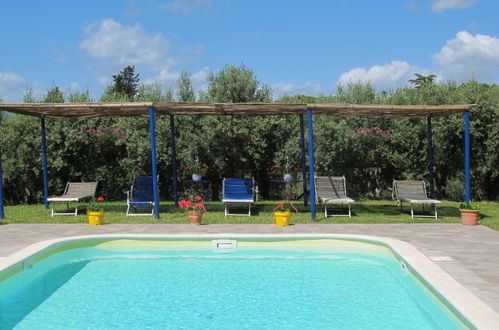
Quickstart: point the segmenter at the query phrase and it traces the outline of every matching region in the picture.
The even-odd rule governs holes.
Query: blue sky
[[[25,0],[21,1],[3,1],[0,6],[0,95],[5,103],[22,102],[23,91],[31,87],[38,96],[54,85],[66,91],[88,87],[94,97],[99,97],[105,86],[112,82],[112,76],[128,65],[135,65],[143,83],[159,82],[164,86],[174,87],[182,69],[191,72],[196,89],[206,88],[208,73],[219,71],[227,64],[244,65],[253,70],[259,81],[271,86],[275,97],[300,93],[315,95],[334,93],[338,83],[369,81],[379,90],[405,86],[415,73],[436,74],[440,80],[453,79],[460,83],[474,77],[483,82],[499,82],[499,0],[243,0]]]

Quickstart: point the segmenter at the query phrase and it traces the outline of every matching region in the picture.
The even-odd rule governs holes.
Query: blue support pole
[[[179,207],[178,198],[178,186],[177,167],[176,148],[175,127],[174,120],[174,116],[170,114],[170,129],[171,133],[172,163],[172,168],[173,188],[173,197],[175,206]]]
[[[313,128],[312,113],[312,109],[308,108],[307,111],[308,136],[309,150],[308,148],[309,154],[309,165],[310,195],[311,215],[311,219],[315,221],[316,217],[316,204],[315,197],[314,164],[314,159],[313,136]]]
[[[155,131],[154,108],[150,106],[149,111],[150,133],[151,155],[152,174],[153,182],[153,187],[154,209],[154,217],[159,220],[159,200],[158,183],[157,176],[156,153],[156,144]]]
[[[304,120],[303,115],[299,115],[300,121],[300,136],[301,158],[301,165],[303,181],[303,194],[304,206],[307,206],[308,202],[307,183],[307,179],[306,157],[305,143],[304,130]]]
[[[433,159],[433,155],[432,134],[432,121],[431,117],[427,117],[428,139],[428,171],[429,177],[428,177],[430,185],[430,198],[435,199],[434,178],[434,173],[433,168],[434,170]]]
[[[464,137],[465,147],[464,145],[465,153],[465,203],[469,203],[471,199],[470,178],[470,139],[469,116],[469,112],[467,109],[464,114],[464,122],[465,126],[464,129]]]
[[[42,160],[43,174],[44,196],[44,209],[48,209],[49,205],[48,204],[48,184],[47,163],[46,141],[45,126],[45,118],[41,116],[40,120],[41,126],[41,144]]]
[[[2,153],[0,149],[0,219],[4,219],[4,208],[3,191],[3,178],[2,159]]]

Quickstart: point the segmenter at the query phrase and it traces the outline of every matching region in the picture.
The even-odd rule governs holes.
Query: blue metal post
[[[307,206],[308,202],[307,186],[307,182],[306,177],[307,179],[306,157],[305,143],[304,132],[304,120],[303,115],[299,115],[300,121],[300,136],[301,158],[301,165],[303,181],[303,194],[304,206]]]
[[[4,209],[3,192],[3,178],[2,159],[2,153],[0,149],[0,219],[3,219],[4,217]]]
[[[435,198],[434,179],[434,173],[433,168],[434,170],[433,161],[433,155],[432,134],[432,121],[431,117],[427,117],[428,135],[428,167],[429,177],[428,177],[430,185],[430,196],[433,200]]]
[[[171,138],[172,156],[173,186],[173,195],[174,203],[177,208],[179,204],[178,201],[178,188],[177,181],[178,183],[177,170],[176,148],[175,127],[174,120],[174,116],[170,114],[170,124]]]
[[[308,148],[309,154],[309,169],[310,189],[310,193],[311,215],[311,219],[315,221],[316,217],[316,203],[315,198],[314,165],[314,159],[313,136],[313,128],[312,113],[312,109],[308,108],[307,111],[308,136],[309,150]]]
[[[45,123],[45,118],[41,116],[40,120],[41,126],[41,141],[42,147],[41,145],[42,159],[43,174],[44,194],[44,209],[48,209],[49,205],[48,204],[48,182],[47,165],[46,144]]]
[[[465,203],[469,203],[471,199],[470,180],[470,143],[469,112],[467,109],[464,114],[464,120],[465,128],[464,126],[465,157]]]
[[[154,217],[159,220],[159,202],[158,183],[157,176],[156,153],[156,146],[155,131],[154,108],[150,106],[149,111],[150,133],[151,155],[152,174],[153,182],[153,187],[154,209]]]

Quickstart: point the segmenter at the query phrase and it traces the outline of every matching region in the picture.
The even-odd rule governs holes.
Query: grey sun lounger
[[[315,179],[315,191],[316,201],[324,204],[325,208],[324,213],[326,218],[334,216],[346,216],[351,217],[351,204],[355,201],[346,195],[346,180],[344,176],[340,177],[322,176],[316,176]],[[328,204],[348,204],[348,214],[328,214]]]
[[[429,217],[437,219],[437,204],[441,203],[441,201],[429,198],[427,196],[425,181],[406,181],[394,180],[393,183],[392,198],[400,202],[400,206],[402,211],[402,203],[406,202],[410,203],[411,209],[411,218],[418,217]],[[414,214],[413,204],[422,204],[424,212],[424,205],[429,204],[434,206],[434,215],[418,215]]]
[[[98,182],[67,182],[63,195],[55,197],[48,198],[47,201],[52,204],[52,208],[51,215],[72,215],[76,216],[78,213],[78,202],[94,198],[97,187]],[[54,203],[67,203],[68,212],[64,213],[58,213],[54,212]],[[77,203],[74,212],[69,212],[69,203],[72,202]]]

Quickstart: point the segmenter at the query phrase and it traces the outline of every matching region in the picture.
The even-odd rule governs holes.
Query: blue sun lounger
[[[254,201],[254,182],[253,178],[249,179],[235,178],[224,178],[223,183],[223,197],[222,201],[225,207],[225,216],[231,215],[232,216],[251,216],[251,205]],[[244,205],[248,205],[248,213],[240,214],[242,213],[230,213],[229,208],[230,205]]]
[[[153,183],[152,176],[136,176],[133,184],[130,190],[131,191],[127,191],[127,209],[126,216],[142,216],[153,215],[154,209],[153,187]],[[151,207],[151,213],[131,213],[130,209],[144,208],[146,207]]]

